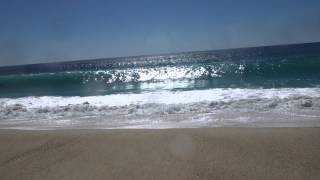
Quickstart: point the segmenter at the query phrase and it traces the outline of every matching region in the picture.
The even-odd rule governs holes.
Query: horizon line
[[[284,44],[276,44],[268,45],[248,46],[230,48],[226,48],[216,49],[207,50],[181,51],[177,52],[161,53],[148,54],[134,55],[124,56],[104,57],[90,58],[74,60],[60,61],[55,62],[37,63],[10,65],[8,65],[0,66],[0,68],[4,68],[24,66],[40,65],[51,64],[56,64],[69,63],[85,61],[103,60],[114,59],[129,58],[144,57],[159,56],[163,56],[181,54],[195,53],[197,52],[201,53],[202,52],[216,51],[235,50],[245,49],[256,48],[273,47],[297,45],[310,44],[315,44],[320,43],[320,41],[315,41],[311,42],[292,43]]]

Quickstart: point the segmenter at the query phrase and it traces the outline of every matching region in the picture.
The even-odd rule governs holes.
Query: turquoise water
[[[50,96],[89,96],[104,95],[122,93],[138,93],[163,90],[178,91],[207,89],[218,88],[291,88],[318,87],[320,84],[320,43],[308,44],[239,49],[229,50],[186,53],[163,55],[119,58],[69,62],[65,63],[43,64],[0,68],[0,97]]]
[[[320,127],[320,43],[305,44],[209,51],[146,56],[74,61],[59,63],[40,64],[6,67],[0,67],[0,128],[29,129],[100,128],[183,128],[232,126],[232,127]]]

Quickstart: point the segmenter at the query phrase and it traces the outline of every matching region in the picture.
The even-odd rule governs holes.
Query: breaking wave
[[[91,71],[77,71],[49,73],[17,75],[0,76],[0,97],[46,96],[91,96],[122,93],[139,93],[148,91],[169,90],[195,90],[213,88],[266,88],[315,87],[320,86],[320,71],[317,70],[320,66],[314,63],[309,64],[306,62],[281,60],[276,62],[260,62],[254,63],[250,62],[240,62],[236,63],[232,62],[173,66],[145,67],[141,67],[125,69],[111,69]]]
[[[87,127],[100,128],[135,128],[140,127],[144,128],[179,127],[205,127],[226,126],[231,124],[240,126],[248,123],[259,126],[264,122],[273,123],[279,125],[279,123],[295,124],[303,120],[305,126],[310,122],[314,126],[318,126],[320,117],[320,88],[286,88],[282,89],[214,89],[198,91],[192,91],[172,92],[168,91],[140,94],[122,94],[102,96],[80,97],[29,97],[14,99],[0,99],[0,115],[2,118],[0,121],[0,127],[23,128],[57,128],[83,128]],[[269,119],[276,118],[276,123]]]
[[[147,56],[113,58],[55,63],[35,64],[6,67],[0,67],[0,128],[43,129],[68,128],[157,128],[190,127],[241,126],[303,126],[320,127],[320,43],[304,44],[208,51]]]

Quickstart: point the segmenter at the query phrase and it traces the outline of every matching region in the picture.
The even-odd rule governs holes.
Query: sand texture
[[[315,180],[320,178],[320,128],[210,128],[206,129],[181,129],[159,130],[68,130],[44,131],[0,130],[0,180],[95,180],[115,179],[150,180],[154,179],[171,180],[205,179],[216,180],[249,180]]]

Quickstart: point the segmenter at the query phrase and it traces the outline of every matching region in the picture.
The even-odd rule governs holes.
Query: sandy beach
[[[268,180],[273,179],[286,180],[314,180],[320,178],[320,128],[209,128],[207,129],[179,129],[157,130],[67,130],[45,131],[0,130],[0,180],[7,180],[23,179],[28,180],[46,179],[50,180],[57,179],[61,180],[104,179],[173,179],[177,180],[196,179],[223,179],[234,180],[251,179]]]

